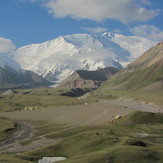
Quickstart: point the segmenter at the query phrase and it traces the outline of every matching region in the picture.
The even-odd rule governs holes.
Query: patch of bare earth
[[[163,107],[161,106],[154,105],[153,103],[148,103],[141,101],[143,102],[132,100],[134,99],[124,98],[120,98],[117,100],[113,100],[109,102],[117,105],[124,106],[130,109],[131,110],[138,110],[148,112],[158,113],[162,112],[163,114]]]
[[[59,141],[59,139],[48,139],[43,137],[32,140],[33,130],[32,126],[29,124],[22,122],[20,123],[19,121],[18,125],[19,125],[21,129],[17,131],[17,132],[12,135],[12,138],[8,139],[7,140],[0,143],[0,154],[7,153],[18,153],[27,151],[33,149],[49,144],[53,143],[57,141]],[[23,141],[30,141],[29,144],[23,145],[21,145],[22,140]]]

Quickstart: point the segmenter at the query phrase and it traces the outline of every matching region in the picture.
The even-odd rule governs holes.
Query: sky
[[[144,37],[153,40],[159,41],[163,41],[163,0],[0,0],[0,54],[22,46],[35,43],[39,43],[54,39],[60,36],[73,34],[77,33],[100,34],[106,32],[110,32],[117,33],[125,35],[132,35]]]

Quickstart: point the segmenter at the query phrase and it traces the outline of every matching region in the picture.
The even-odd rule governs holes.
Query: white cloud
[[[117,33],[121,33],[121,30],[119,29],[114,29],[114,31],[112,32]]]
[[[150,39],[159,41],[163,41],[163,31],[162,31],[158,28],[152,25],[138,25],[140,26],[135,26],[131,28],[129,28],[130,32],[132,32],[134,35],[144,37]]]
[[[31,0],[31,2],[37,2],[39,0]]]
[[[152,5],[152,3],[148,0],[141,0],[141,2],[145,5]]]
[[[9,39],[5,39],[7,38],[0,37],[0,53],[3,53],[7,52],[16,48],[12,41]]]
[[[18,3],[29,2],[27,1],[32,2],[34,2],[32,3],[37,2],[41,0],[17,0]]]
[[[91,33],[95,33],[93,34],[105,32],[107,31],[107,28],[99,27],[90,28],[88,27],[83,27],[83,29]]]
[[[126,23],[134,21],[146,21],[158,15],[159,11],[160,10],[154,9],[146,9],[143,4],[146,3],[150,4],[149,0],[141,0],[139,3],[134,0],[46,0],[46,2],[44,1],[45,5],[48,9],[50,14],[51,14],[55,17],[62,18],[68,16],[69,16],[75,19],[84,19],[93,20],[99,22],[103,21],[107,19],[114,19],[119,20],[124,23]]]

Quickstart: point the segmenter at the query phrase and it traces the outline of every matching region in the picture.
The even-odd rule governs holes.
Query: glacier
[[[18,72],[23,72],[23,70],[22,70],[20,65],[18,64],[20,63],[18,63],[6,53],[0,53],[0,67],[3,68],[8,68],[6,67],[11,68],[17,71]]]

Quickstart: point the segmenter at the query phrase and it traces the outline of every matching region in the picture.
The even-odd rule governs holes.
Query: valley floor
[[[114,125],[112,122],[116,123],[114,117],[118,115],[124,116],[129,113],[133,112],[135,110],[147,111],[156,113],[163,112],[163,107],[159,107],[154,105],[143,102],[139,102],[131,99],[124,98],[120,98],[117,100],[101,100],[95,103],[86,103],[82,105],[66,106],[51,107],[45,108],[41,108],[37,110],[17,111],[9,112],[5,112],[1,113],[2,117],[8,118],[13,120],[20,125],[21,130],[14,134],[12,138],[0,144],[0,160],[1,163],[1,157],[5,154],[10,153],[15,154],[32,150],[39,148],[62,141],[63,137],[55,136],[64,133],[68,134],[77,129],[84,127],[92,127],[101,126],[105,126]]]
[[[114,120],[113,116],[119,115],[119,114],[123,116],[129,113],[130,109],[119,106],[108,101],[101,101],[95,104],[93,103],[83,105],[69,106],[63,106],[52,108],[42,108],[38,110],[29,111],[18,111],[3,113],[1,113],[1,116],[12,119],[18,121],[19,124],[21,124],[22,132],[19,136],[19,138],[16,133],[14,138],[13,137],[7,141],[2,144],[1,145],[0,149],[0,153],[11,152],[17,153],[26,151],[55,142],[56,141],[58,141],[56,139],[52,140],[45,138],[49,135],[60,132],[70,130],[74,128],[75,128],[86,125],[100,125],[104,124],[111,123],[112,120]],[[46,124],[52,125],[56,125],[60,126],[59,128],[54,131],[51,131],[53,130],[47,132],[45,128],[47,127]],[[41,126],[43,131],[38,131],[43,133],[37,133],[38,128],[32,127],[26,127],[29,126]],[[29,144],[20,146],[22,141],[33,141]],[[26,121],[26,123],[23,122]]]

